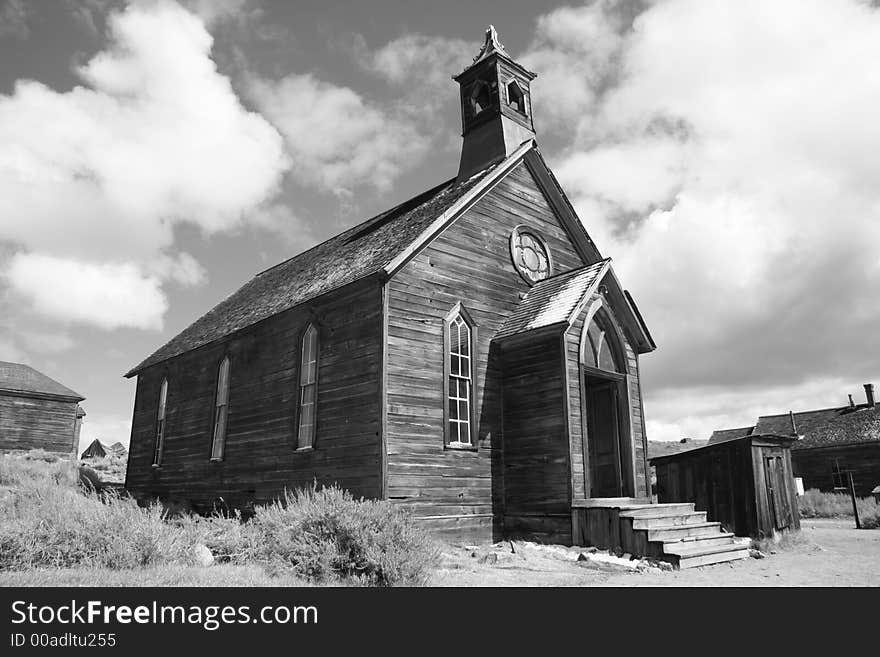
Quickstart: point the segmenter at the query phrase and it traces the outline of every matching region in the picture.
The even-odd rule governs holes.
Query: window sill
[[[209,459],[209,462],[214,463],[220,463],[223,461],[223,457],[213,457]]]
[[[467,451],[474,452],[478,451],[477,446],[467,443],[451,442],[453,443],[446,443],[444,447],[446,449],[456,451]]]
[[[150,466],[153,470],[157,470],[161,469],[161,465],[156,463],[154,463]]]
[[[310,452],[314,450],[314,446],[305,446],[303,447],[299,447],[294,450],[295,452],[299,453],[306,452]]]

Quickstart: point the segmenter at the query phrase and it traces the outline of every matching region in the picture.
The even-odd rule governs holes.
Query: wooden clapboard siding
[[[593,300],[589,300],[584,306],[569,329],[565,333],[565,350],[568,392],[568,410],[572,474],[572,494],[575,499],[582,499],[589,496],[589,474],[585,469],[585,453],[589,437],[585,435],[583,379],[580,364],[580,344],[584,323]],[[630,445],[628,450],[632,457],[634,472],[634,497],[650,496],[647,457],[647,444],[642,415],[642,406],[638,361],[638,357],[632,346],[632,341],[621,328],[620,322],[615,318],[614,309],[607,302],[602,305],[623,336],[623,350],[625,357],[627,392],[629,400]]]
[[[504,483],[505,529],[510,535],[524,533],[545,539],[567,541],[570,536],[570,463],[565,406],[564,357],[560,337],[552,334],[543,339],[506,348],[503,357],[504,379]]]
[[[22,393],[12,393],[0,392],[0,451],[42,449],[47,451],[68,454],[73,453],[77,447],[76,423],[77,404],[76,400],[66,400],[52,399],[45,396],[33,396]]]
[[[815,488],[824,491],[833,491],[835,486],[833,475],[833,469],[836,459],[842,472],[852,471],[856,494],[860,496],[870,496],[873,488],[880,484],[880,441],[875,442],[807,449],[793,449],[791,454],[794,476],[803,478],[804,489]]]
[[[660,503],[693,502],[697,511],[706,511],[708,520],[721,523],[726,530],[742,536],[771,536],[781,530],[799,530],[797,499],[793,481],[789,438],[758,435],[710,444],[702,447],[652,459],[657,472],[657,494]],[[781,479],[786,488],[784,494],[779,495],[783,514],[789,519],[785,528],[777,528],[768,494],[767,483],[768,471],[766,461],[768,457],[779,457]]]
[[[387,284],[387,294],[386,393],[387,497],[406,505],[435,505],[437,509],[448,509],[450,505],[467,509],[450,514],[437,512],[438,516],[484,517],[480,532],[490,532],[494,513],[497,533],[503,499],[502,446],[502,373],[499,353],[491,339],[529,288],[512,265],[509,248],[510,233],[518,225],[525,224],[540,232],[550,248],[554,274],[585,265],[526,167],[521,163],[453,224],[411,260]],[[462,452],[444,448],[443,431],[443,335],[445,315],[461,301],[478,327],[475,373],[478,450]],[[449,521],[450,532],[461,524]]]
[[[128,489],[140,496],[160,495],[207,506],[220,496],[232,507],[273,500],[287,488],[336,483],[358,496],[381,497],[380,406],[380,376],[382,321],[381,286],[368,283],[309,305],[289,310],[228,338],[148,368],[138,375],[127,482]],[[318,395],[315,447],[310,451],[296,451],[296,421],[301,334],[310,321],[319,328]],[[225,354],[230,356],[230,381],[227,434],[223,461],[209,461],[217,369]],[[168,376],[165,445],[161,468],[152,468],[156,407],[161,380]]]

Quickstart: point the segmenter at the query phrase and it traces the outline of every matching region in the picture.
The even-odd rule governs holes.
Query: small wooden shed
[[[102,458],[106,456],[109,449],[102,444],[98,439],[94,439],[88,446],[80,455],[80,459],[98,458]]]
[[[42,373],[25,364],[0,361],[0,451],[21,451],[40,449],[59,454],[75,455],[79,442],[82,419],[86,415],[79,403],[84,400],[83,396]]]
[[[783,532],[800,528],[796,491],[792,470],[790,447],[796,437],[771,434],[757,434],[712,444],[675,454],[651,458],[650,462],[656,468],[658,501],[662,503],[693,502],[697,511],[707,511],[707,521],[721,522],[726,530],[741,536],[770,537]]]

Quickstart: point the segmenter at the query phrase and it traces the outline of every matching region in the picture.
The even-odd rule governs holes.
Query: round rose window
[[[514,230],[511,236],[511,255],[515,266],[521,275],[530,283],[535,283],[544,279],[550,275],[550,259],[546,244],[535,232],[525,228],[519,228]]]

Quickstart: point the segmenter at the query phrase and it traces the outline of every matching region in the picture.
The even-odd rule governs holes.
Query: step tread
[[[678,568],[683,569],[720,564],[745,559],[749,557],[749,550],[745,548],[737,550],[732,550],[727,552],[686,557],[680,557],[678,560]]]
[[[694,509],[693,503],[680,503],[682,504],[650,505],[645,505],[624,507],[620,507],[620,515],[623,517],[655,517],[665,515],[678,515],[690,513],[701,513]],[[652,513],[642,513],[646,511]]]
[[[691,536],[687,536],[679,538],[673,538],[661,539],[664,544],[664,546],[674,544],[690,544],[702,541],[716,540],[722,538],[735,538],[735,534],[728,532],[718,532],[720,533]]]
[[[670,547],[675,548],[676,546],[668,546],[664,544],[664,551],[669,554],[673,554],[681,558],[685,558],[694,557],[725,552],[731,552],[744,551],[748,553],[749,548],[738,543],[731,541],[730,543],[719,545],[706,545],[684,546],[678,549],[669,549]]]
[[[690,512],[669,514],[657,515],[639,516],[628,518],[633,521],[633,529],[655,529],[659,528],[655,526],[649,527],[639,527],[634,523],[653,522],[660,520],[677,518],[680,519],[692,519],[699,516],[703,517],[703,521],[691,522],[675,522],[670,520],[670,522],[661,526],[665,528],[681,526],[687,525],[694,526],[702,524],[706,522],[706,511],[700,512]]]
[[[721,522],[707,521],[702,523],[696,523],[686,526],[692,528],[698,528],[702,527],[706,528],[715,526],[716,527],[721,527]],[[674,529],[678,529],[684,526],[680,525],[669,525],[667,526],[662,526],[652,527],[649,531],[658,531]]]

